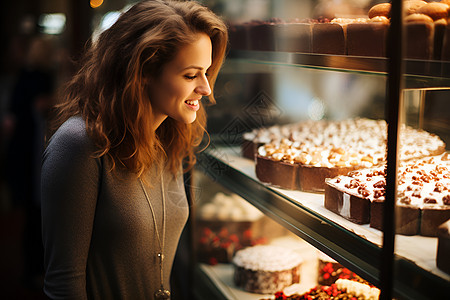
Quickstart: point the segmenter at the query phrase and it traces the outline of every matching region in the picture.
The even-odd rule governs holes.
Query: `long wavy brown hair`
[[[151,102],[148,96],[146,82],[148,76],[159,76],[164,65],[175,57],[180,48],[195,41],[198,33],[205,33],[210,37],[212,44],[212,64],[208,71],[208,79],[212,91],[227,48],[228,35],[226,26],[222,20],[207,8],[193,1],[183,2],[159,0],[151,0],[139,2],[121,15],[111,27],[99,35],[96,41],[89,44],[80,69],[68,84],[64,101],[58,108],[57,127],[71,116],[80,115],[85,119],[88,133],[98,148],[97,157],[105,156],[112,160],[112,168],[125,167],[140,176],[154,164],[161,165],[167,160],[171,172],[175,174],[183,164],[186,170],[195,163],[195,148],[199,145],[206,130],[206,112],[202,105],[193,124],[184,124],[168,117],[155,132],[151,130],[153,122]],[[215,104],[214,94],[210,93],[209,102]]]

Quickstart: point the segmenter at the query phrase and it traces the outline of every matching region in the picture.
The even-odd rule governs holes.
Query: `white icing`
[[[343,204],[340,211],[340,215],[344,216],[342,217],[350,218],[350,195],[346,193],[343,193]]]
[[[380,291],[379,289],[374,287],[370,287],[369,285],[365,284],[359,282],[346,279],[337,279],[336,282],[336,286],[339,290],[343,290],[349,293],[353,294],[357,297],[362,297],[362,299],[367,300],[377,300],[379,299]]]
[[[241,250],[237,251],[232,261],[237,266],[256,271],[272,271],[270,272],[288,270],[298,266],[302,263],[303,259],[301,255],[298,252],[282,247],[270,245],[256,245],[258,246],[248,247]]]

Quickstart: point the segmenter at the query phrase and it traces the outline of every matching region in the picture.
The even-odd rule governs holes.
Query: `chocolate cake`
[[[325,190],[324,206],[329,210],[357,224],[366,224],[370,222],[370,200],[365,198],[343,192],[333,187],[331,183],[326,185]],[[331,182],[327,180],[327,183]]]
[[[249,50],[247,33],[246,24],[230,24],[229,27],[229,41],[231,49],[240,50]]]
[[[447,20],[445,19],[440,19],[434,22],[434,32],[433,59],[437,60],[441,60],[442,54],[444,36],[447,24]]]
[[[405,235],[413,235],[418,234],[426,236],[435,236],[439,225],[450,218],[450,157],[447,152],[441,155],[408,162],[402,162],[399,168],[396,210],[396,232]],[[352,172],[345,176],[342,175],[332,179],[327,179],[327,185],[324,204],[326,208],[356,223],[365,223],[369,221],[371,227],[382,230],[383,218],[383,208],[385,197],[385,190],[386,184],[384,167],[365,169]]]
[[[311,23],[298,22],[292,21],[293,22],[281,23],[275,25],[275,50],[285,52],[292,52],[311,53]]]
[[[444,61],[450,61],[450,25],[446,25],[448,26],[445,26],[445,29],[443,37],[443,43],[442,48],[441,59]],[[450,74],[450,68],[446,68],[445,73],[446,74]]]
[[[256,148],[259,144],[258,152],[254,154],[256,175],[261,182],[288,189],[297,189],[305,191],[325,191],[325,178],[332,178],[357,169],[368,168],[382,164],[385,160],[386,136],[386,124],[384,120],[352,119],[341,121],[309,121],[289,125],[277,126],[255,130],[243,139],[247,139],[246,149]],[[440,154],[445,150],[445,143],[438,137],[427,132],[403,126],[401,130],[400,137],[402,147],[400,151],[402,160],[406,160]],[[249,142],[253,136],[253,147]]]
[[[269,245],[260,245],[249,247],[238,251],[232,260],[235,267],[234,278],[234,283],[246,291],[251,293],[272,294],[284,288],[300,281],[300,267],[303,260],[301,255],[295,251],[291,250],[287,248]]]
[[[275,51],[275,25],[283,21],[279,19],[274,19],[276,18],[264,21],[255,20],[247,24],[247,29],[248,33],[247,34],[249,41],[249,50],[262,51]]]
[[[450,250],[450,220],[448,220],[442,224],[438,228],[438,244],[436,260],[437,267],[446,273],[450,274],[450,260],[449,256]]]
[[[405,53],[405,57],[411,59],[423,59],[427,60],[432,58],[433,54],[434,38],[434,24],[432,18],[428,21],[419,19],[415,19],[417,14],[413,14],[405,18],[405,36],[406,42]]]
[[[299,165],[294,163],[288,162],[284,162],[280,160],[275,160],[272,158],[267,158],[263,156],[258,155],[256,161],[256,177],[263,182],[276,186],[288,189],[297,189],[298,185],[298,173]]]
[[[389,23],[372,21],[365,23],[352,23],[347,25],[347,54],[355,56],[386,57],[386,44],[387,32],[389,25]]]
[[[345,55],[346,53],[346,39],[344,31],[344,27],[340,24],[336,23],[317,23],[312,25],[312,53],[324,54]]]

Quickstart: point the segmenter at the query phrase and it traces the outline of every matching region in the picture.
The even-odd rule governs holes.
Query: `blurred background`
[[[74,71],[76,61],[94,30],[107,26],[117,18],[120,10],[136,1],[118,0],[14,0],[0,1],[0,171],[0,299],[44,299],[42,291],[43,274],[42,265],[42,251],[40,227],[39,192],[39,182],[40,164],[48,120],[51,114],[51,107],[58,102],[61,88]]]

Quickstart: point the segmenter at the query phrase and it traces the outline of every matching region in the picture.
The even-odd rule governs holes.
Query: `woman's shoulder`
[[[86,125],[84,119],[80,116],[73,116],[64,122],[57,130],[51,138],[48,145],[47,150],[54,150],[65,151],[76,153],[84,152],[88,150],[93,150],[93,144],[87,133],[86,129]]]

